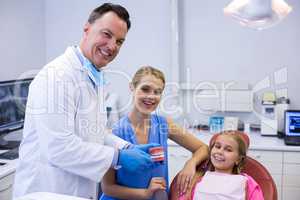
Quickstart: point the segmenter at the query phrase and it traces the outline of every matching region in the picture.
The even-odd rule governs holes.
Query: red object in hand
[[[151,158],[155,161],[157,162],[162,161],[164,161],[164,152],[163,147],[159,146],[161,147],[154,147],[149,149],[149,153],[151,154]]]

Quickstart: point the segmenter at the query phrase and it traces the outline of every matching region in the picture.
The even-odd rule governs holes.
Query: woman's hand
[[[153,177],[151,180],[147,190],[146,191],[146,198],[149,199],[153,196],[154,192],[156,192],[158,190],[166,190],[166,182],[164,178],[162,177]]]
[[[183,169],[179,172],[176,183],[177,184],[176,187],[177,188],[179,189],[179,195],[181,195],[185,193],[189,187],[192,187],[192,181],[194,176],[196,172],[196,163],[191,159],[187,161]]]

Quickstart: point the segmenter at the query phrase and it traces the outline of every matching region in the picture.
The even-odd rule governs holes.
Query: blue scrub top
[[[162,163],[151,169],[142,171],[138,171],[133,173],[131,173],[123,169],[122,168],[116,171],[116,183],[124,186],[136,188],[148,188],[150,182],[152,177],[164,177],[168,186],[169,185],[168,174],[168,155],[167,148],[168,130],[168,126],[166,118],[153,114],[151,118],[150,126],[148,134],[148,143],[158,143],[164,147],[164,156],[165,160]],[[139,144],[131,124],[129,117],[125,116],[125,117],[121,118],[119,122],[115,125],[113,129],[113,133],[119,137],[133,144]],[[113,198],[103,194],[99,200],[118,200],[117,198]]]

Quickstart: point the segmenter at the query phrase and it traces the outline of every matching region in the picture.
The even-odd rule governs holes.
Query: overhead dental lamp
[[[259,30],[265,29],[270,27],[278,23],[290,13],[293,8],[287,4],[284,0],[234,0],[224,8],[224,14],[232,17],[236,20],[241,24],[247,27]]]

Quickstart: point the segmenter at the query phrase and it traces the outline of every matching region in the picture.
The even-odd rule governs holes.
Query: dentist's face
[[[133,92],[134,108],[134,109],[143,114],[151,114],[157,107],[160,101],[162,93],[164,88],[164,84],[162,80],[152,75],[144,75],[146,76],[142,77],[135,89],[132,85],[131,88]]]
[[[211,150],[210,158],[213,165],[215,167],[215,171],[220,172],[226,173],[230,173],[231,174],[233,170],[233,167],[239,163],[240,159],[239,153],[238,150],[238,143],[231,137],[227,135],[221,135],[217,137],[217,138],[214,145]]]
[[[107,12],[93,23],[87,23],[84,28],[84,35],[80,46],[83,53],[93,64],[100,68],[106,65],[114,59],[117,55],[125,39],[127,32],[127,24],[113,12]]]

